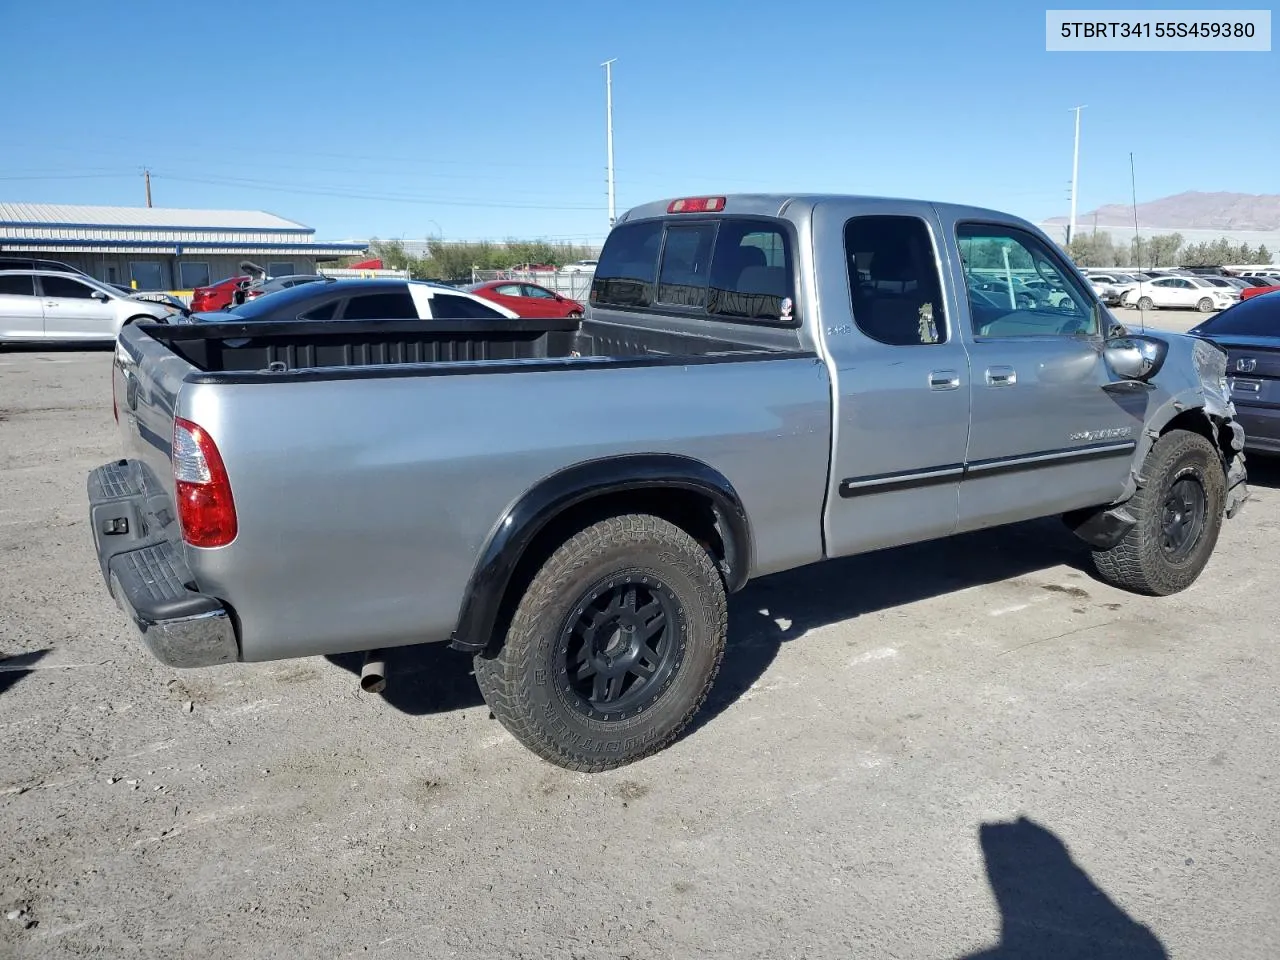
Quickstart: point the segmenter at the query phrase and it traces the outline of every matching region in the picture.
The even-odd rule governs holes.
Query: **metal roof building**
[[[317,264],[367,252],[367,243],[315,241],[313,228],[263,211],[205,210],[165,208],[96,206],[0,202],[0,251],[60,260],[111,283],[134,283],[139,289],[186,290],[240,273],[240,262],[249,260],[273,275],[314,272]]]

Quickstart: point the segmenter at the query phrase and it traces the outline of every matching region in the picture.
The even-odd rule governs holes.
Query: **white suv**
[[[113,342],[122,326],[136,320],[164,320],[174,313],[173,308],[164,304],[135,299],[106,284],[86,276],[46,270],[1,270],[0,275],[0,344],[7,342]]]

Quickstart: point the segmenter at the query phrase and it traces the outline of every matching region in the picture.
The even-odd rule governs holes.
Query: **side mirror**
[[[101,302],[105,302],[110,298],[106,292],[95,289],[90,294],[91,298]]]
[[[1153,337],[1139,336],[1124,336],[1107,340],[1104,345],[1104,356],[1108,366],[1115,375],[1125,380],[1146,381],[1158,373],[1167,355],[1169,345],[1164,341]]]

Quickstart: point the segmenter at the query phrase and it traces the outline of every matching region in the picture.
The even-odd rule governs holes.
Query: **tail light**
[[[175,492],[179,520],[185,542],[194,547],[218,547],[227,545],[235,539],[237,532],[237,520],[230,482],[218,449],[206,431],[196,424],[181,418],[175,418],[171,459],[175,482]]]

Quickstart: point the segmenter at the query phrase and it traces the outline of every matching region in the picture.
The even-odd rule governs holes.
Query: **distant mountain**
[[[1144,228],[1179,229],[1217,229],[1227,231],[1280,231],[1280,195],[1258,195],[1223,192],[1204,192],[1191,191],[1139,204],[1137,208],[1140,226]],[[1091,228],[1095,222],[1099,226],[1133,226],[1133,206],[1124,204],[1109,204],[1077,216],[1077,226],[1081,229]],[[1050,224],[1068,224],[1069,217],[1054,217],[1044,222]]]

